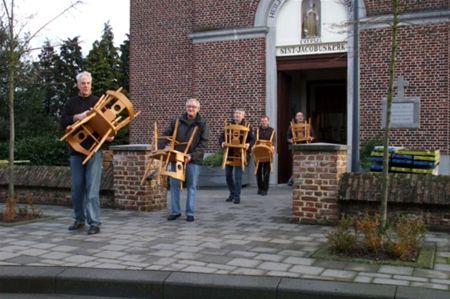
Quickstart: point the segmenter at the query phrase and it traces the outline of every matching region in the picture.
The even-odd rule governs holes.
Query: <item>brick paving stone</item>
[[[110,258],[115,259],[123,256],[126,255],[126,252],[113,251],[109,251],[105,250],[106,251],[102,251],[96,254],[93,255],[97,257]]]
[[[393,275],[393,279],[403,280],[420,282],[428,282],[429,280],[428,278],[420,277],[409,276],[399,275]]]
[[[43,255],[44,254],[48,252],[44,250],[31,248],[32,249],[28,249],[16,252],[22,255],[37,256]]]
[[[257,269],[249,268],[238,268],[230,273],[233,273],[231,274],[244,275],[263,275],[267,272],[266,271]]]
[[[258,253],[253,252],[249,251],[233,251],[229,253],[229,256],[238,257],[253,257],[257,255]]]
[[[79,263],[83,263],[97,259],[95,257],[79,255],[73,255],[63,259],[68,262]]]
[[[368,283],[372,282],[372,278],[371,277],[363,276],[358,276],[354,278],[353,282],[362,283]]]
[[[373,283],[379,284],[396,285],[403,286],[407,286],[411,283],[407,282],[409,281],[401,280],[388,279],[382,278],[374,278],[373,281]]]
[[[277,253],[284,256],[299,257],[304,257],[307,253],[300,250],[282,250]]]
[[[364,276],[366,276],[376,278],[384,278],[388,279],[392,278],[392,275],[390,274],[373,273],[369,272],[360,272],[359,275]]]
[[[313,275],[317,275],[323,272],[325,269],[321,267],[308,266],[302,265],[294,265],[289,271],[291,272],[304,274]]]
[[[450,272],[450,264],[435,264],[434,269],[439,271],[443,271]]]
[[[309,266],[313,264],[316,260],[316,259],[309,258],[295,257],[288,257],[282,261],[284,262],[282,263],[301,265],[307,265]]]
[[[261,269],[271,271],[285,271],[289,269],[293,265],[280,263],[270,262],[264,262],[257,266],[258,269]]]
[[[395,274],[402,275],[410,275],[413,273],[414,269],[415,268],[409,267],[391,266],[384,266],[384,265],[379,268],[378,272],[381,273]]]
[[[236,258],[227,263],[227,265],[242,267],[249,268],[256,267],[259,263],[260,265],[261,261],[257,261],[250,259],[238,258]]]
[[[350,280],[354,278],[356,276],[357,272],[351,271],[337,270],[331,269],[327,269],[321,273],[321,276],[325,277],[329,277],[338,278],[345,280]]]
[[[58,260],[63,259],[69,256],[72,256],[68,253],[58,252],[49,252],[47,253],[42,255],[41,257],[47,259]]]
[[[450,274],[448,272],[432,270],[424,269],[416,269],[414,272],[414,276],[421,277],[433,278],[442,279],[448,279],[450,278]]]
[[[431,279],[430,279],[432,283],[441,284],[445,284],[450,286],[450,280],[448,279],[437,279],[433,278]]]
[[[5,260],[7,260],[18,256],[21,254],[10,252],[0,252],[0,261]]]
[[[282,260],[284,257],[279,255],[271,254],[258,254],[258,255],[254,257],[254,259],[268,261],[278,262]],[[285,262],[288,263],[290,262]]]

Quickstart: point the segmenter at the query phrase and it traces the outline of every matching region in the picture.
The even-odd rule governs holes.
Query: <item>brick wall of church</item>
[[[244,1],[240,0],[229,0],[225,1],[209,0],[194,0],[193,3],[194,31],[205,31],[222,29],[247,28],[253,26],[256,11],[260,0],[248,0]]]
[[[194,44],[194,94],[199,96],[202,104],[201,113],[205,114],[209,121],[211,133],[209,150],[213,151],[218,148],[218,139],[223,129],[224,121],[231,117],[234,108],[243,108],[246,112],[248,121],[253,125],[257,125],[260,117],[264,112],[265,106],[265,40],[261,38],[230,41],[213,42]]]
[[[449,111],[449,67],[449,24],[434,24],[430,25],[401,26],[399,30],[398,40],[399,44],[396,77],[402,74],[409,83],[405,90],[405,95],[420,97],[420,129],[392,129],[392,144],[414,148],[439,149],[445,154],[449,153],[449,133],[448,122],[450,118]],[[387,29],[370,29],[361,32],[360,41],[360,76],[361,83],[360,87],[361,103],[361,136],[362,142],[375,136],[380,132],[381,124],[381,99],[387,95],[388,71],[390,52],[390,39],[391,31]]]
[[[400,0],[402,11],[408,12],[427,11],[441,9],[446,9],[450,8],[450,2],[447,0]],[[383,15],[391,13],[392,4],[392,0],[364,0],[368,16]]]
[[[192,45],[188,35],[192,30],[192,8],[191,1],[187,0],[156,1],[138,0],[132,0],[130,4],[130,33],[132,41],[130,45],[130,94],[136,110],[142,112],[131,126],[130,143],[149,143],[153,127],[153,122],[158,120],[158,125],[164,127],[169,119],[183,112],[186,99],[192,95]]]
[[[169,120],[183,113],[186,98],[193,96],[198,98],[202,105],[200,113],[208,119],[211,129],[209,152],[215,151],[218,147],[218,138],[223,128],[224,120],[232,115],[233,108],[240,107],[246,111],[252,125],[256,125],[265,108],[265,38],[201,43],[192,43],[188,36],[189,33],[212,30],[252,27],[259,0],[245,1],[197,1],[178,0],[160,4],[141,0],[131,1],[131,23],[130,30],[132,41],[130,51],[130,83],[131,97],[141,114],[131,127],[130,143],[149,143],[153,130],[153,124],[156,120],[160,131],[167,126]]]

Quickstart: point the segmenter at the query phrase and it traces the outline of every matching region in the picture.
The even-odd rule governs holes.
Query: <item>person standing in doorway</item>
[[[305,122],[305,118],[303,112],[297,112],[293,120],[294,123],[301,123]],[[286,139],[289,144],[293,144],[293,137],[291,125],[290,127],[289,125],[288,130],[286,135]],[[315,137],[313,128],[310,125],[310,141],[313,141]],[[288,185],[291,186],[293,185],[293,178],[292,175],[288,182]]]
[[[235,204],[239,204],[241,200],[240,196],[241,192],[242,182],[242,178],[243,170],[241,166],[237,166],[225,165],[226,178],[226,182],[229,190],[229,195],[226,201],[229,202],[234,202]],[[233,119],[228,123],[232,124],[243,125],[247,125],[245,118],[245,111],[241,109],[235,109],[233,115]],[[253,144],[254,140],[254,136],[251,127],[245,141],[244,141],[246,152],[250,149]],[[224,147],[225,141],[225,132],[223,132],[221,136],[219,141],[222,148]],[[232,156],[235,149],[230,149],[229,155]],[[234,173],[234,179],[233,176],[233,171]]]
[[[200,166],[203,160],[204,154],[209,138],[209,129],[205,119],[202,118],[199,113],[200,107],[200,103],[196,98],[191,98],[186,101],[186,112],[181,115],[178,119],[178,129],[175,137],[176,141],[184,143],[188,141],[193,133],[195,128],[198,128],[193,140],[187,156],[186,179],[187,198],[185,211],[186,215],[186,221],[191,222],[195,220],[194,216],[196,201],[196,196]],[[181,216],[180,197],[181,190],[179,180],[170,177],[171,214],[166,219],[170,221],[175,220]],[[165,130],[163,135],[168,136],[173,135],[177,120],[173,120],[168,128]],[[183,152],[185,149],[185,145],[180,145],[174,149]],[[172,165],[173,169],[176,166]]]
[[[258,194],[263,196],[267,195],[269,187],[270,175],[270,162],[260,162],[257,171],[256,175],[258,188]],[[276,144],[276,135],[273,128],[269,126],[269,116],[265,115],[260,118],[260,125],[257,129],[256,137],[257,135],[259,140],[263,140],[270,141],[272,145],[273,152],[275,152],[275,148],[274,144]]]
[[[96,234],[100,232],[100,196],[99,196],[102,173],[103,156],[101,151],[96,152],[88,162],[84,165],[82,163],[86,156],[76,151],[70,146],[71,191],[71,193],[74,215],[74,223],[68,229],[71,231],[82,229],[87,221],[89,228],[86,234]],[[87,117],[92,108],[99,99],[97,96],[92,95],[92,75],[88,72],[84,71],[76,75],[77,85],[79,92],[77,96],[70,98],[64,107],[61,120],[61,124],[64,129],[74,123]],[[86,143],[94,142],[87,138]],[[84,144],[84,147],[88,147],[88,144]],[[112,141],[111,137],[108,141]]]

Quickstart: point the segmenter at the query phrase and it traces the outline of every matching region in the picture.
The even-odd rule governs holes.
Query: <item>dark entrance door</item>
[[[292,113],[290,96],[292,87],[292,77],[284,72],[278,72],[278,100],[277,123],[277,150],[279,159],[278,168],[278,183],[286,183],[290,178],[292,171],[292,158],[286,140],[286,135],[289,125],[289,118]]]
[[[292,157],[287,143],[286,136],[290,121],[297,111],[301,111],[311,119],[316,136],[315,142],[325,142],[346,144],[347,123],[346,119],[347,103],[346,82],[347,72],[346,66],[347,57],[343,53],[311,56],[283,57],[277,59],[278,81],[277,119],[278,183],[286,183],[292,175]]]

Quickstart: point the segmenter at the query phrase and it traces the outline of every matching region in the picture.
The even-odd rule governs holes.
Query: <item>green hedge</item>
[[[15,146],[15,160],[29,160],[31,165],[63,166],[69,164],[69,153],[66,142],[60,142],[57,136],[51,135],[45,136],[38,136],[21,139],[16,141]],[[8,159],[8,142],[0,142],[0,160],[4,160]]]

